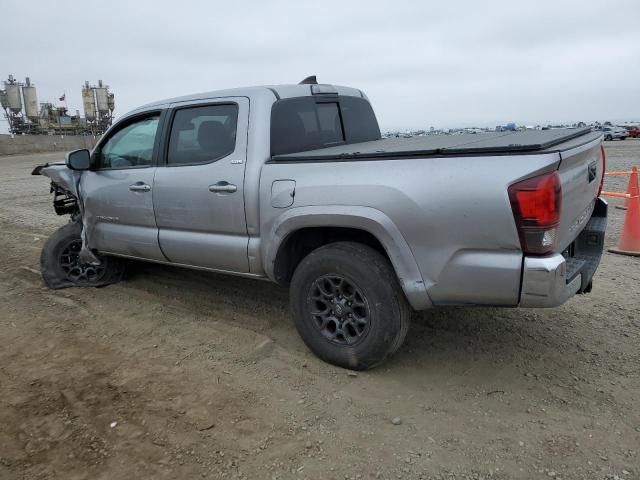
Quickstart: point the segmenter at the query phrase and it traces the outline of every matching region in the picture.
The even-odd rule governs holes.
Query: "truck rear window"
[[[271,120],[271,154],[276,155],[306,151],[337,145],[361,142],[380,139],[380,132],[375,115],[368,101],[361,98],[346,96],[320,97],[308,96],[278,100],[272,107]]]

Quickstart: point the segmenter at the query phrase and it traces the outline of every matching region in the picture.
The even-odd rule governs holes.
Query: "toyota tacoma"
[[[576,294],[589,292],[603,249],[608,204],[600,197],[605,165],[602,133],[584,129],[503,132],[382,139],[378,122],[367,96],[359,89],[317,83],[312,76],[299,84],[222,90],[155,102],[126,114],[107,131],[92,151],[80,150],[68,153],[64,163],[39,166],[33,172],[50,178],[56,213],[70,216],[70,222],[48,238],[41,255],[42,276],[50,288],[105,285],[121,280],[127,258],[274,281],[290,288],[290,305],[294,323],[306,345],[323,360],[349,369],[368,369],[381,363],[400,347],[408,331],[412,311],[452,305],[486,305],[506,307],[557,307]]]

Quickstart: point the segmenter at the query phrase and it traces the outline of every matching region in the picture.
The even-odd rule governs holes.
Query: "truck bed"
[[[546,153],[565,149],[569,145],[561,145],[568,143],[574,146],[591,141],[600,136],[602,132],[592,132],[590,128],[573,129],[532,130],[512,132],[491,132],[474,134],[435,135],[407,138],[390,138],[367,142],[335,146],[321,149],[273,156],[272,161],[281,162],[304,161],[328,161],[362,159],[385,159],[411,157],[440,156],[454,155],[458,156],[471,155]]]

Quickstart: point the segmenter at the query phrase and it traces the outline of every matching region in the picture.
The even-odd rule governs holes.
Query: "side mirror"
[[[90,152],[86,149],[80,149],[82,150],[77,150],[67,153],[65,159],[65,163],[68,168],[72,170],[78,171],[89,170],[90,166]]]

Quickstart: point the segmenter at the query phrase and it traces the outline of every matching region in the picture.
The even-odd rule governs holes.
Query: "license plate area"
[[[578,275],[582,275],[581,287],[578,293],[582,293],[589,290],[591,280],[599,264],[604,248],[605,236],[607,221],[607,205],[605,201],[601,199],[597,199],[592,216],[578,236],[562,254],[565,258],[567,267],[566,274],[567,283],[570,283]]]

